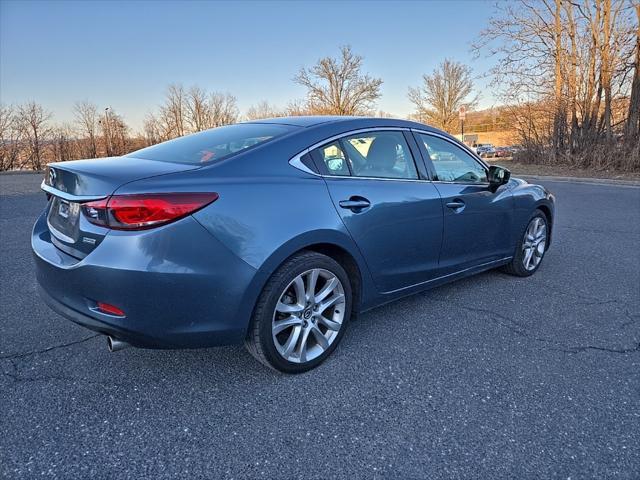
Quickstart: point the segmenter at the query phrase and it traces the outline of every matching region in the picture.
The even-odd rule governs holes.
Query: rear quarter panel
[[[250,290],[248,301],[253,304],[269,277],[292,254],[311,245],[324,244],[336,245],[347,251],[358,263],[362,276],[363,286],[370,285],[370,277],[365,263],[330,200],[325,182],[320,178],[301,173],[300,177],[294,179],[285,177],[229,178],[219,185],[220,199],[209,207],[196,213],[195,218],[234,253],[258,271],[255,280]],[[363,292],[373,292],[374,288],[364,288]],[[366,295],[361,299],[366,302]]]
[[[269,276],[292,254],[311,245],[327,243],[338,246],[347,251],[357,262],[361,273],[362,287],[361,305],[366,307],[375,293],[366,264],[331,202],[326,184],[322,178],[301,171],[288,164],[292,149],[275,146],[269,149],[260,149],[250,155],[240,155],[212,166],[195,171],[172,174],[127,184],[115,193],[161,192],[214,191],[219,194],[218,200],[192,216],[227,248],[257,271],[242,303],[252,308]],[[241,306],[238,315],[247,318],[252,314]]]

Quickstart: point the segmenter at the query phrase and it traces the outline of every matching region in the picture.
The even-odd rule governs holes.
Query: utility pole
[[[105,110],[105,143],[106,153],[109,158],[112,154],[111,145],[110,130],[110,126],[109,117],[108,113],[110,109],[110,107],[106,107]]]
[[[459,109],[459,118],[461,122],[461,140],[464,144],[464,123],[466,115],[466,106],[462,105]]]

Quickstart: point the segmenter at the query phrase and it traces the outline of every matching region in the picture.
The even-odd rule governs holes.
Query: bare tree
[[[63,124],[52,129],[51,142],[51,147],[54,161],[58,162],[71,160],[80,158],[77,149],[77,141],[74,137],[74,132],[72,126],[67,124]]]
[[[106,157],[123,155],[128,152],[129,139],[128,134],[129,129],[122,116],[118,114],[111,108],[107,106],[103,117],[99,121],[101,131],[105,146]]]
[[[161,123],[156,116],[152,113],[148,113],[145,118],[143,124],[144,139],[146,146],[154,145],[164,140],[162,132],[162,127]]]
[[[185,120],[187,104],[186,94],[183,86],[179,84],[171,84],[168,88],[165,97],[165,102],[160,109],[160,118],[163,124],[163,129],[167,138],[172,138],[185,135],[186,131]]]
[[[340,58],[325,57],[319,60],[317,64],[308,69],[302,68],[294,78],[295,82],[307,89],[307,110],[317,114],[350,115],[362,115],[371,113],[374,108],[376,102],[381,95],[380,88],[383,82],[381,79],[372,77],[361,72],[364,57],[354,54],[349,46],[343,46],[341,50]]]
[[[211,115],[211,110],[208,101],[206,92],[198,86],[192,86],[187,93],[186,108],[187,125],[188,124],[191,132],[198,132],[209,128],[212,122]]]
[[[252,120],[269,118],[280,117],[286,115],[286,112],[280,110],[276,107],[268,103],[268,101],[263,100],[256,105],[249,108],[244,116],[248,120]]]
[[[284,115],[289,116],[300,116],[311,115],[315,112],[310,111],[308,105],[306,101],[301,99],[296,99],[289,102],[285,110]]]
[[[19,135],[19,131],[16,120],[14,107],[0,104],[0,171],[12,170],[18,167],[19,154],[20,150]]]
[[[33,170],[42,170],[43,166],[43,152],[44,146],[48,140],[51,133],[51,129],[48,123],[51,117],[51,113],[43,109],[42,106],[32,101],[22,105],[18,106],[16,116],[18,126],[21,138],[25,146],[26,162]]]
[[[97,134],[99,117],[97,106],[91,102],[84,100],[86,101],[78,102],[74,105],[74,111],[75,121],[85,139],[86,145],[86,152],[82,155],[88,158],[96,158],[98,155]]]
[[[211,128],[231,124],[237,122],[239,112],[236,99],[233,95],[226,93],[213,92],[210,96],[209,100],[210,122],[207,128]]]
[[[187,92],[182,85],[173,84],[168,87],[164,103],[161,107],[158,114],[147,118],[145,129],[148,137],[160,138],[164,140],[207,129],[236,122],[239,114],[236,98],[230,94],[217,92],[209,93],[197,86],[192,86]],[[148,135],[153,131],[153,135]]]
[[[628,114],[625,132],[626,136],[631,139],[636,143],[636,148],[640,148],[640,2],[635,7],[637,20],[636,33],[635,58],[633,69],[633,76],[630,99]]]
[[[564,59],[562,14],[562,0],[555,0],[555,8],[552,12],[553,17],[554,63],[554,77],[555,81],[554,88],[554,97],[555,105],[553,133],[554,146],[554,150],[556,157],[560,155],[564,142],[566,122],[566,111],[564,93],[564,76],[563,65]]]
[[[467,66],[446,58],[430,75],[423,75],[423,85],[416,88],[409,88],[408,97],[415,106],[417,117],[436,127],[452,133],[458,130],[458,110],[464,105],[471,109],[477,102],[477,96],[472,98],[473,84],[471,69]]]
[[[494,85],[507,104],[528,106],[520,109],[515,117],[533,115],[521,123],[522,143],[534,146],[539,155],[525,154],[524,159],[545,159],[593,168],[640,168],[637,154],[629,155],[624,144],[635,141],[629,132],[621,142],[624,127],[634,70],[630,61],[635,55],[638,28],[633,19],[633,0],[519,0],[497,5],[497,11],[474,48],[478,54],[487,53],[498,58],[492,71]]]

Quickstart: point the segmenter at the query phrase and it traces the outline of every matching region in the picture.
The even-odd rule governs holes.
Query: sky
[[[423,74],[430,73],[445,57],[470,65],[473,69],[482,109],[494,104],[486,75],[491,59],[474,59],[469,47],[493,13],[494,3],[482,0],[418,1],[401,2],[381,1],[283,1],[214,2],[194,1],[28,1],[0,0],[0,101],[7,105],[34,100],[53,112],[55,122],[73,121],[73,103],[87,99],[102,108],[109,106],[122,115],[134,130],[140,130],[145,115],[159,106],[169,83],[196,84],[210,91],[228,92],[237,97],[239,108],[243,111],[263,100],[282,108],[291,100],[304,97],[304,89],[291,80],[302,66],[312,66],[319,58],[338,55],[340,46],[349,44],[354,52],[364,57],[364,72],[384,80],[377,108],[400,117],[410,114],[413,108],[407,97],[408,86],[419,86]]]

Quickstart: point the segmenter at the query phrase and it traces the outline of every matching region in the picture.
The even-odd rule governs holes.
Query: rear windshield
[[[241,151],[248,149],[289,132],[296,127],[286,125],[264,124],[237,124],[221,127],[171,140],[130,153],[126,156],[144,159],[187,164],[200,164],[218,161]]]

